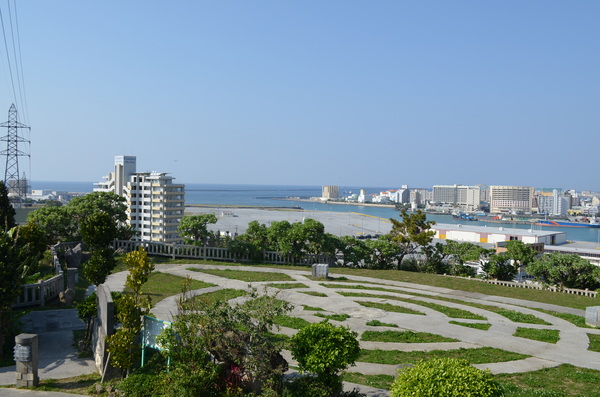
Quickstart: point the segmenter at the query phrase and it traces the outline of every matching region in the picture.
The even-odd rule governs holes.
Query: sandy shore
[[[307,218],[312,218],[324,224],[326,232],[339,236],[350,235],[355,236],[362,235],[387,234],[391,229],[391,224],[388,218],[381,218],[353,212],[341,212],[285,209],[279,208],[255,208],[188,206],[186,210],[186,215],[191,215],[203,213],[211,213],[216,215],[218,219],[217,223],[209,226],[209,230],[216,231],[226,231],[233,234],[241,234],[245,233],[248,223],[255,220],[270,227],[271,222],[286,220],[291,223],[300,222]]]

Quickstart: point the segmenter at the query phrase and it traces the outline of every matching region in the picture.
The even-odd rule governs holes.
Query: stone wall
[[[97,303],[98,313],[93,332],[92,343],[96,365],[100,373],[103,373],[107,365],[108,357],[108,353],[106,350],[106,337],[114,333],[114,304],[110,290],[107,285],[102,284],[97,287]],[[109,366],[107,373],[115,372]]]

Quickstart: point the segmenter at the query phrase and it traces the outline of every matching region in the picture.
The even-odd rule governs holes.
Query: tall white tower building
[[[173,183],[174,178],[166,173],[152,172],[136,172],[136,156],[115,156],[115,170],[104,177],[102,182],[96,183],[97,187],[94,191],[112,192],[126,199],[128,224],[134,228],[137,240],[168,243],[180,242],[181,238],[178,231],[179,220],[183,217],[185,206],[185,185]]]

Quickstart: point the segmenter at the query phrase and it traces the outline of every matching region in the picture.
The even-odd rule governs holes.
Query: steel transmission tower
[[[18,157],[30,157],[29,153],[19,149],[19,144],[25,143],[30,144],[30,141],[21,134],[19,134],[19,129],[26,129],[30,130],[30,127],[23,124],[17,121],[17,110],[13,103],[8,111],[8,121],[0,124],[0,127],[6,127],[8,131],[7,135],[0,137],[0,141],[7,141],[6,150],[1,151],[0,154],[6,156],[6,165],[4,178],[4,182],[10,194],[17,196],[19,204],[26,198],[28,188],[28,181],[23,172],[23,177],[20,177]]]

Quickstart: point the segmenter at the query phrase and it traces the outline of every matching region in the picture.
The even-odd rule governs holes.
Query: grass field
[[[322,283],[327,287],[350,290],[367,290],[434,298],[425,294],[411,293],[385,287],[385,283],[389,280],[405,282],[533,301],[580,309],[600,305],[598,299],[544,291],[508,288],[484,283],[478,281],[444,276],[398,271],[380,271],[360,269],[330,268],[334,281]],[[600,396],[600,372],[561,364],[559,367],[519,374],[494,375],[505,387],[505,396]],[[419,360],[434,357],[449,357],[464,358],[473,363],[482,363],[518,360],[528,356],[491,348],[463,349],[446,351],[412,352],[362,350],[358,361],[395,364],[402,363],[413,363]],[[441,303],[432,305],[443,306],[443,300],[495,312],[515,321],[538,324],[549,324],[540,318],[514,310],[508,310],[492,305],[466,302],[458,299],[435,297]],[[271,286],[282,289],[295,283],[276,283],[283,281],[293,281],[288,275],[280,279],[267,272],[251,272],[227,270],[212,274],[249,282],[271,282]],[[344,375],[344,380],[386,389],[394,378],[388,375],[368,375],[353,373],[351,368]],[[514,335],[551,343],[558,335],[540,336],[543,330],[522,328]],[[416,314],[423,314],[412,310],[386,303],[360,301],[361,305],[388,311]],[[290,316],[280,316],[275,322],[282,326],[299,329],[309,324],[306,320]],[[353,275],[378,278],[382,284],[370,283],[374,288],[358,285],[346,285],[346,282],[357,282],[343,277]],[[585,327],[585,319],[581,316],[538,310],[569,321],[578,326]],[[212,299],[230,299],[244,292],[234,290],[210,294]],[[491,327],[489,323],[471,323],[451,320],[452,324],[485,330]],[[179,292],[181,278],[168,281],[179,288],[161,286],[166,291],[160,292],[150,291],[157,297],[168,293],[169,287]],[[591,351],[600,351],[600,335],[589,334]],[[366,325],[388,327],[397,326],[371,319]],[[278,268],[310,271],[310,267],[292,266],[269,266]],[[327,296],[322,293],[313,291],[301,291],[314,296]],[[402,298],[408,302],[420,305],[424,301]],[[401,332],[398,332],[384,341],[393,341]],[[370,294],[379,298],[391,299],[391,296]],[[356,296],[361,293],[357,291],[348,295]],[[305,310],[321,309],[308,306]],[[178,262],[192,264],[189,260]],[[388,338],[378,335],[373,338]],[[195,263],[209,263],[206,261],[199,261]],[[264,264],[256,267],[269,267]],[[212,262],[213,264],[231,264]],[[361,296],[368,296],[366,291]]]
[[[191,267],[187,269],[216,276],[248,282],[284,281],[294,281],[294,279],[287,275],[282,273],[265,272],[243,271],[225,269],[221,270],[213,269],[199,269]]]

